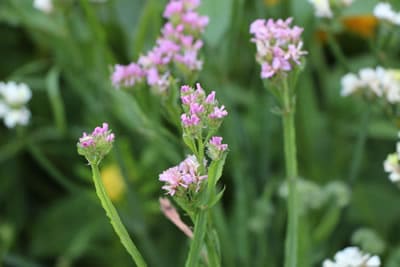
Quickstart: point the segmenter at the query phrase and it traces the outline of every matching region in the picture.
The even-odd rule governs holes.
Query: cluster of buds
[[[29,122],[31,115],[30,111],[26,107],[27,102],[31,99],[32,93],[30,89],[27,85],[22,83],[18,84],[14,82],[2,83],[0,81],[0,118],[4,118],[4,123],[7,128],[13,128],[19,125],[26,126]]]
[[[200,0],[170,0],[165,9],[164,16],[167,20],[155,45],[146,55],[140,56],[137,63],[132,63],[126,66],[120,65],[116,65],[112,77],[112,82],[115,87],[126,86],[133,86],[139,83],[145,82],[157,93],[162,94],[168,89],[172,75],[171,71],[175,69],[179,70],[181,75],[186,77],[192,73],[201,70],[203,63],[199,56],[199,50],[203,47],[203,42],[199,38],[203,32],[209,21],[208,17],[199,15],[195,10],[200,4]]]
[[[297,66],[302,64],[301,59],[307,52],[302,50],[303,43],[300,37],[304,29],[297,26],[290,27],[293,18],[287,18],[289,19],[275,21],[271,19],[267,20],[262,19],[258,19],[251,24],[250,28],[250,32],[254,37],[250,40],[255,43],[257,48],[256,60],[258,61],[261,66],[261,79],[267,79],[291,71]]]
[[[339,10],[339,11],[344,7],[350,6],[353,2],[353,0],[308,0],[313,6],[314,7],[315,15],[316,17],[325,18],[329,18],[327,19],[333,18],[335,12],[333,11]]]
[[[396,70],[388,70],[381,67],[377,67],[376,69],[368,68],[363,68],[357,73],[359,74],[349,73],[342,77],[341,82],[342,86],[341,95],[346,96],[354,94],[361,94],[367,97],[367,98],[378,97],[382,98],[386,101],[391,104],[400,103],[400,71]]]
[[[197,159],[194,155],[190,155],[183,161],[178,165],[168,169],[159,175],[159,180],[166,183],[161,189],[165,189],[170,196],[186,194],[188,192],[198,192],[201,186],[202,181],[207,180],[207,175],[200,175],[200,164]]]
[[[215,160],[221,158],[222,154],[228,149],[228,145],[222,143],[223,138],[219,136],[212,136],[207,146],[207,153],[209,157],[213,160]]]
[[[181,116],[182,127],[194,136],[202,136],[202,131],[210,129],[211,131],[215,131],[220,125],[224,117],[228,115],[224,105],[219,106],[215,96],[215,91],[212,91],[208,96],[198,82],[195,89],[187,85],[181,86],[181,99],[184,112]]]
[[[181,99],[184,112],[181,116],[181,121],[184,133],[184,138],[185,142],[192,151],[194,155],[189,156],[180,164],[165,171],[159,176],[159,180],[166,183],[162,188],[171,196],[185,196],[189,195],[192,196],[201,189],[202,182],[208,178],[208,172],[209,168],[216,168],[214,163],[223,160],[229,145],[222,143],[223,138],[219,136],[212,136],[218,129],[223,119],[228,113],[223,105],[219,107],[215,91],[213,91],[207,95],[200,84],[196,84],[196,89],[186,85],[181,87]],[[208,160],[204,157],[207,152]],[[210,165],[206,165],[209,158]]]
[[[89,163],[89,164],[93,164],[98,165],[105,155],[108,154],[112,147],[115,137],[114,133],[110,130],[107,123],[103,123],[101,128],[100,126],[95,128],[91,134],[84,132],[82,136],[77,144],[79,154],[85,156]]]

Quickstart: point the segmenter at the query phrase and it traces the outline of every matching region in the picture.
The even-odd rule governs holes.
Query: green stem
[[[211,211],[208,214],[208,224],[207,233],[205,238],[206,240],[206,245],[208,262],[208,266],[215,267],[221,267],[220,246],[219,237],[217,231],[214,229],[213,224],[213,215]]]
[[[96,192],[107,215],[108,216],[115,231],[119,237],[121,242],[124,246],[127,251],[131,256],[138,267],[146,267],[147,265],[144,260],[142,256],[131,239],[126,229],[122,223],[116,209],[109,198],[106,192],[103,184],[101,180],[99,169],[97,165],[92,164],[91,166]]]
[[[285,250],[285,267],[297,267],[297,258],[298,242],[297,233],[298,227],[297,200],[297,190],[296,186],[297,170],[296,147],[295,132],[295,120],[294,122],[295,109],[291,94],[286,79],[284,82],[284,94],[283,98],[284,106],[283,121],[284,143],[284,148],[286,172],[289,191],[288,198],[288,219],[286,239]]]
[[[207,223],[208,211],[206,210],[200,210],[196,216],[194,234],[193,239],[191,243],[190,249],[188,257],[186,261],[185,267],[194,267],[198,266],[199,260],[200,255],[207,228]]]
[[[368,105],[363,115],[359,129],[358,138],[357,136],[357,141],[353,154],[352,161],[350,169],[349,178],[350,183],[353,185],[359,175],[362,158],[364,153],[365,145],[367,138],[369,121],[370,117],[371,109],[371,105]]]

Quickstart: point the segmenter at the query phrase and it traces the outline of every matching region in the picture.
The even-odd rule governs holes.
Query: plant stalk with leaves
[[[97,195],[105,211],[111,222],[111,223],[121,242],[127,251],[131,256],[138,267],[146,267],[147,265],[128,233],[120,218],[116,209],[110,199],[101,180],[101,176],[99,170],[99,165],[101,161],[109,152],[112,148],[112,146],[115,136],[108,128],[108,123],[103,123],[102,127],[96,127],[91,134],[84,133],[77,145],[78,153],[87,159],[92,171],[93,179]]]
[[[222,122],[223,118],[228,114],[223,106],[218,106],[214,91],[207,95],[199,83],[195,89],[185,85],[181,87],[181,99],[184,113],[181,116],[181,122],[183,130],[183,140],[188,147],[192,154],[179,164],[165,171],[159,176],[159,180],[166,183],[162,188],[166,190],[189,216],[194,224],[194,233],[185,267],[197,267],[204,248],[206,252],[204,259],[204,264],[211,266],[220,266],[220,256],[217,250],[219,246],[218,238],[215,234],[211,220],[211,208],[222,198],[223,190],[217,191],[217,183],[221,176],[226,157],[227,145],[222,143],[222,137],[214,136]]]
[[[303,30],[302,28],[295,26],[291,28],[290,26],[292,19],[290,18],[284,21],[280,19],[276,21],[259,19],[253,22],[250,27],[250,33],[254,35],[251,41],[255,43],[257,47],[257,52],[256,59],[261,65],[261,77],[264,81],[265,86],[276,98],[279,104],[278,113],[282,116],[284,141],[284,150],[287,181],[289,190],[288,197],[288,210],[287,231],[285,249],[285,267],[297,267],[298,262],[297,258],[298,250],[298,219],[297,196],[297,189],[296,182],[298,174],[297,169],[296,146],[295,123],[296,96],[295,89],[298,75],[304,64],[303,57],[308,52],[302,51],[302,42],[300,36]]]

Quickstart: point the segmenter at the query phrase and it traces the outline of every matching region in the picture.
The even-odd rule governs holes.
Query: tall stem
[[[297,267],[297,263],[298,237],[297,238],[298,227],[297,200],[297,187],[296,189],[297,171],[296,144],[295,135],[295,124],[294,120],[295,114],[295,108],[291,97],[291,93],[288,86],[287,81],[285,81],[283,90],[284,90],[283,102],[284,106],[283,117],[284,147],[285,160],[288,189],[288,219],[286,239],[285,250],[285,267]]]
[[[191,243],[190,249],[188,257],[186,261],[185,267],[194,267],[198,266],[201,251],[202,247],[204,241],[207,228],[207,224],[208,210],[200,210],[197,215],[195,221],[195,226],[193,239]]]
[[[353,154],[352,161],[350,169],[349,178],[350,183],[353,184],[359,176],[361,164],[364,152],[366,140],[367,140],[369,122],[371,110],[371,105],[368,105],[363,115],[361,122],[355,148]]]
[[[100,200],[103,207],[106,212],[107,216],[108,216],[115,231],[119,237],[121,242],[127,251],[131,256],[138,267],[146,267],[147,265],[144,260],[142,256],[131,239],[126,229],[122,223],[120,218],[116,209],[109,198],[106,192],[103,184],[101,178],[98,166],[94,164],[91,164],[92,172],[97,195]]]

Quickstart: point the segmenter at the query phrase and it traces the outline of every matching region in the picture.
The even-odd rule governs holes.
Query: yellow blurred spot
[[[342,19],[342,22],[346,29],[361,36],[361,37],[368,38],[373,37],[375,33],[375,29],[377,24],[378,23],[377,18],[372,15],[359,15],[357,16],[349,16]]]
[[[101,174],[102,180],[105,187],[107,193],[111,200],[116,202],[120,200],[124,194],[126,189],[124,181],[121,173],[120,170],[117,165],[113,164],[107,166],[102,169]]]
[[[264,4],[271,7],[272,6],[274,6],[279,3],[280,0],[264,0]]]

